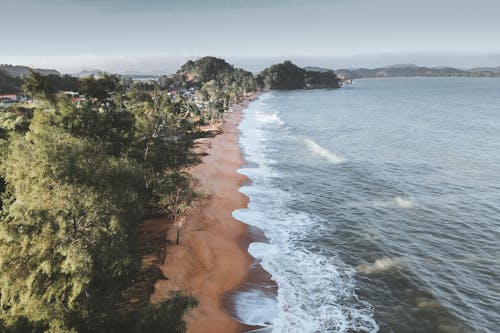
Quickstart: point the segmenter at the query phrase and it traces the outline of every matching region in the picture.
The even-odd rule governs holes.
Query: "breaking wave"
[[[233,212],[234,217],[250,225],[256,226],[264,232],[270,243],[252,243],[249,247],[250,253],[272,277],[278,286],[278,293],[274,304],[270,302],[253,316],[248,313],[254,310],[250,303],[246,309],[244,301],[237,313],[241,314],[239,319],[250,325],[269,323],[273,332],[309,333],[324,332],[375,332],[379,329],[373,317],[373,310],[370,304],[358,298],[355,291],[355,269],[342,261],[339,257],[316,251],[305,244],[311,232],[326,223],[321,217],[290,209],[289,203],[295,199],[294,193],[281,188],[275,182],[281,175],[280,171],[273,167],[273,160],[268,157],[267,145],[269,132],[264,130],[272,117],[263,117],[267,112],[265,102],[259,100],[246,110],[244,119],[240,125],[241,132],[240,143],[249,166],[238,170],[252,181],[251,186],[244,186],[239,190],[251,199],[246,209],[240,209]],[[308,144],[332,162],[339,163],[344,160],[309,139]]]
[[[374,202],[374,206],[380,208],[398,208],[409,209],[417,207],[415,201],[410,198],[406,198],[398,196],[386,201],[380,201]]]
[[[357,266],[356,269],[357,272],[363,274],[367,275],[376,273],[380,273],[388,270],[393,268],[399,264],[400,260],[398,259],[394,259],[387,257],[382,257],[384,258],[377,259],[372,263],[362,264]]]
[[[309,138],[301,138],[301,141],[307,146],[309,150],[322,157],[333,163],[337,164],[346,162],[346,159],[338,155],[324,147],[323,147],[313,140]]]
[[[257,114],[257,119],[262,122],[265,123],[271,123],[276,124],[281,126],[284,125],[284,121],[282,120],[281,119],[277,113],[276,112],[272,114],[265,114],[263,113]]]

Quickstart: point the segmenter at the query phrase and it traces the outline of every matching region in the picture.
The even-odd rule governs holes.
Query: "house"
[[[18,95],[16,94],[4,94],[0,95],[0,101],[9,101],[14,102],[18,100]]]
[[[15,94],[4,94],[0,95],[0,107],[5,107],[15,103],[19,102],[19,96]]]
[[[79,93],[74,91],[59,91],[58,94],[64,96],[74,97],[78,97],[79,95]]]

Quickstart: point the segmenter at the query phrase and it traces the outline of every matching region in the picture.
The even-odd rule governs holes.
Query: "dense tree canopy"
[[[150,331],[181,332],[186,328],[181,315],[196,302],[181,295],[156,307],[137,307],[131,315],[117,310],[121,292],[138,273],[141,265],[136,243],[136,229],[145,215],[158,212],[175,215],[181,205],[187,205],[192,196],[186,176],[178,170],[189,161],[189,136],[184,135],[190,128],[184,106],[172,103],[163,95],[140,99],[119,94],[119,84],[115,77],[82,80],[91,99],[80,106],[63,97],[55,96],[47,78],[34,73],[27,80],[25,86],[40,101],[32,119],[26,118],[30,127],[20,127],[8,117],[0,124],[2,156],[0,167],[3,203],[0,225],[0,325],[1,331],[98,332],[141,332],[145,329]],[[159,318],[158,311],[168,311]],[[149,316],[152,321],[147,323],[144,316]],[[13,109],[5,114],[16,115]],[[173,202],[170,197],[179,198]]]
[[[25,93],[35,98],[39,98],[51,102],[55,102],[55,95],[56,91],[49,81],[49,79],[41,74],[30,69],[29,75],[25,80],[22,88]]]
[[[184,64],[177,73],[185,76],[191,76],[192,81],[202,84],[214,80],[222,80],[225,76],[229,77],[235,69],[232,65],[228,64],[225,60],[219,58],[207,56],[199,59],[195,61],[190,60]]]
[[[50,85],[57,91],[71,91],[75,92],[78,91],[79,83],[79,78],[69,75],[66,74],[61,76],[52,74],[50,74],[46,76],[48,80]]]
[[[252,73],[235,67],[222,59],[214,57],[204,57],[194,61],[187,61],[173,77],[163,79],[164,83],[174,86],[187,87],[195,87],[200,88],[204,85],[211,82],[216,85],[221,92],[231,93],[235,95],[245,92],[255,91],[256,87],[256,83]]]
[[[278,64],[273,65],[261,72],[258,78],[259,82],[267,89],[285,90],[302,89],[305,87],[305,70],[295,65],[289,61],[285,61],[285,62]]]
[[[313,89],[318,88],[339,88],[339,79],[333,71],[309,71],[299,67],[289,61],[285,61],[285,62],[268,67],[257,76],[257,83],[263,88],[273,90]]]
[[[10,76],[5,72],[1,70],[0,71],[0,94],[10,94],[17,93],[21,91],[22,80],[18,78],[15,78]]]
[[[37,77],[30,83],[35,85],[35,82],[41,83],[43,79],[49,87],[50,86],[53,91],[77,91],[78,87],[79,79],[69,75],[62,75],[62,76],[54,74],[44,75],[36,71],[28,71],[27,78],[33,76]],[[0,69],[0,94],[20,93],[23,89],[23,78],[13,77]],[[41,86],[36,87],[31,85],[26,88],[33,89],[41,88]],[[25,91],[29,93],[33,91]]]
[[[121,79],[118,75],[105,74],[101,77],[97,78],[92,75],[81,79],[78,86],[78,90],[81,94],[91,98],[101,99],[101,100],[109,97],[116,92],[121,88],[120,83]]]
[[[305,74],[305,78],[306,88],[312,89],[319,88],[340,88],[340,81],[339,79],[333,70],[319,71],[312,71],[308,70]]]
[[[182,170],[194,160],[190,150],[197,129],[201,125],[220,120],[223,113],[260,85],[268,89],[297,89],[339,86],[335,73],[307,71],[287,61],[264,70],[257,79],[250,72],[236,68],[220,58],[206,57],[185,64],[174,76],[162,78],[161,82],[135,83],[107,74],[77,79],[71,76],[47,75],[31,70],[22,87],[23,91],[38,100],[31,106],[17,105],[6,108],[0,114],[0,254],[0,332],[183,332],[186,328],[181,316],[197,302],[181,294],[174,294],[171,299],[155,306],[145,302],[130,308],[123,307],[122,293],[138,275],[140,264],[137,242],[137,227],[147,215],[160,214],[176,217],[184,212],[196,195],[190,188],[190,179]],[[0,72],[0,87],[19,87],[21,83]],[[74,99],[57,92],[67,90],[76,91],[83,97]]]

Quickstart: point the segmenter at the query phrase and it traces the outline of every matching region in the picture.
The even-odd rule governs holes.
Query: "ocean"
[[[264,93],[246,109],[240,127],[240,144],[246,163],[239,171],[251,180],[239,190],[250,198],[248,208],[233,212],[236,218],[263,231],[269,241],[252,243],[248,250],[278,285],[277,296],[257,290],[240,296],[236,311],[238,320],[247,324],[267,327],[261,331],[286,332],[500,332],[500,79],[450,78],[397,78],[387,79],[359,80],[340,89]]]

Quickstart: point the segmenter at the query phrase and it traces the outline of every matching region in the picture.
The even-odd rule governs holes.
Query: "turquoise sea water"
[[[498,332],[500,328],[500,79],[444,78],[402,78],[398,79],[362,80],[341,89],[265,93],[246,110],[241,125],[240,143],[248,164],[239,171],[251,179],[252,183],[240,189],[250,197],[249,208],[233,212],[236,217],[263,230],[271,243],[251,243],[250,251],[279,285],[277,300],[270,300],[264,296],[254,295],[250,306],[239,305],[240,320],[252,324],[265,324],[277,332]]]

